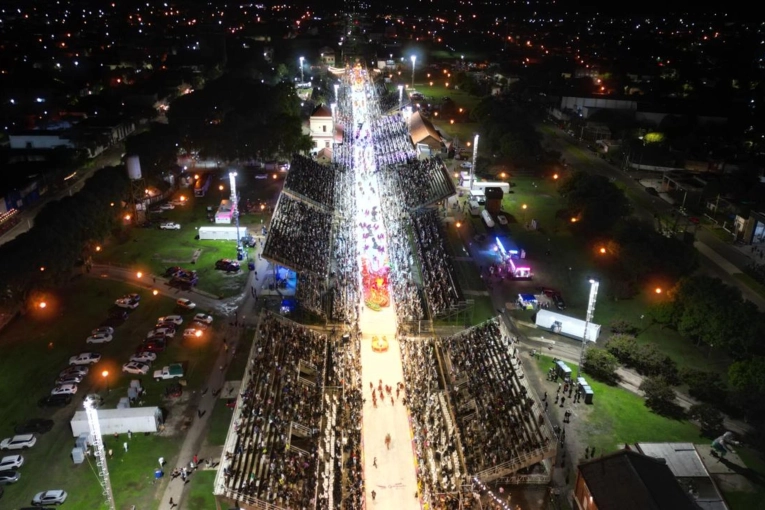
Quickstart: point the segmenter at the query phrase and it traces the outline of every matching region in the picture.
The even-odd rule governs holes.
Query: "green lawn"
[[[758,453],[750,449],[743,447],[737,449],[738,455],[744,462],[747,467],[747,471],[741,474],[752,483],[753,491],[735,491],[727,490],[725,485],[721,485],[721,490],[726,501],[732,510],[765,510],[765,462]]]
[[[587,406],[582,414],[587,424],[585,437],[580,438],[583,444],[596,447],[599,452],[609,452],[626,443],[645,442],[687,442],[696,443],[706,441],[700,434],[699,429],[689,421],[668,419],[653,413],[645,406],[643,398],[619,387],[612,387],[596,381],[584,374],[594,392],[593,406]],[[537,361],[540,371],[546,372],[553,363],[552,358],[542,355]],[[574,373],[576,370],[576,364],[567,363]]]
[[[214,510],[216,507],[216,499],[212,492],[216,471],[214,470],[202,470],[194,473],[189,482],[190,488],[188,496],[184,503],[184,508],[195,509],[207,509]]]
[[[209,430],[207,438],[207,442],[211,445],[220,446],[224,444],[230,425],[233,414],[233,410],[227,407],[225,399],[218,399],[215,404],[209,420]]]
[[[38,438],[38,443],[24,454],[26,460],[20,481],[7,489],[2,502],[10,508],[26,505],[37,491],[53,488],[67,489],[71,508],[97,508],[100,503],[100,490],[92,469],[85,463],[75,467],[69,459],[73,442],[69,421],[85,394],[96,392],[105,397],[105,408],[113,408],[121,396],[125,396],[130,380],[139,379],[148,392],[142,405],[159,407],[178,413],[172,402],[162,399],[166,383],[153,381],[149,376],[123,375],[121,368],[159,316],[178,312],[172,299],[150,296],[146,291],[138,291],[142,296],[141,304],[121,326],[117,326],[112,343],[89,346],[84,340],[106,317],[114,299],[129,292],[136,292],[135,288],[121,283],[80,277],[71,284],[45,296],[48,306],[43,310],[36,310],[14,321],[3,330],[0,339],[3,355],[0,359],[0,400],[3,404],[0,422],[3,437],[9,435],[17,422],[34,417],[52,418],[55,423],[54,429]],[[153,508],[154,491],[150,488],[157,457],[174,458],[182,437],[146,436],[135,434],[127,456],[121,446],[126,437],[115,441],[107,437],[107,448],[114,449],[114,458],[110,466],[118,508],[129,508],[133,503],[139,508]],[[58,373],[67,366],[68,356],[87,350],[100,351],[104,357],[90,372],[81,384],[73,403],[62,409],[37,409],[36,401],[49,392]],[[179,337],[171,341],[166,352],[160,354],[153,368],[172,362],[182,362],[186,368],[187,391],[199,390],[210,371],[216,344],[214,326],[198,345],[189,345]],[[102,373],[108,370],[109,393]],[[17,381],[23,381],[23,391],[19,391]],[[188,320],[192,313],[186,311],[183,315]]]
[[[227,182],[216,179],[205,197],[201,198],[194,197],[190,190],[183,190],[176,193],[175,197],[185,196],[188,200],[186,204],[161,213],[148,213],[151,219],[161,218],[181,224],[181,230],[161,230],[154,228],[129,227],[124,235],[105,243],[102,251],[94,256],[94,262],[115,264],[161,276],[168,267],[177,266],[197,270],[199,277],[198,288],[219,296],[228,297],[240,294],[247,277],[246,270],[237,275],[228,275],[214,269],[214,262],[221,258],[236,258],[236,244],[232,241],[195,241],[196,228],[211,224],[207,218],[208,208],[216,209],[222,198],[227,198],[229,192]],[[248,203],[274,206],[275,196],[279,190],[282,179],[268,179],[260,181],[243,176],[238,181],[243,207]],[[261,227],[269,225],[270,215],[260,213],[256,206],[257,213],[243,213],[240,217],[240,227],[249,229],[249,233],[260,233]],[[194,266],[190,263],[197,249],[202,251]],[[223,192],[217,189],[219,181],[224,187]]]

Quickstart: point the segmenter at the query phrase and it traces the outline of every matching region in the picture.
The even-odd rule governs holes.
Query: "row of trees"
[[[32,229],[0,247],[0,284],[4,290],[0,298],[12,305],[20,305],[35,290],[57,286],[71,278],[72,269],[83,254],[83,248],[89,241],[102,239],[109,235],[118,220],[119,207],[128,190],[129,182],[124,169],[117,167],[109,167],[98,171],[86,181],[79,193],[47,204],[37,216]]]
[[[486,152],[498,153],[514,162],[518,166],[530,165],[541,152],[541,136],[534,128],[533,123],[524,109],[509,96],[487,96],[482,99],[471,113],[471,118],[480,123],[482,136],[481,146],[486,147]]]

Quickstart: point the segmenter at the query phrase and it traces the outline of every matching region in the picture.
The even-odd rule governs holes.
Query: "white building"
[[[322,104],[317,107],[310,117],[309,124],[310,135],[314,144],[314,153],[322,149],[332,147],[334,135],[334,124],[331,111],[327,106]]]
[[[20,131],[9,135],[10,149],[52,149],[60,147],[74,148],[74,143],[70,140],[68,132],[63,131],[30,130],[26,131]]]

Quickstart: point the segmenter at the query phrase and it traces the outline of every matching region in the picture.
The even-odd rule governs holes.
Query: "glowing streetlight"
[[[219,185],[219,190],[222,191],[224,190],[224,186],[222,185],[223,184]]]
[[[599,250],[599,253],[602,254],[606,254],[607,251],[605,247],[601,247]]]
[[[505,172],[501,172],[500,176],[501,176],[502,179],[506,178],[506,174]]]
[[[554,181],[555,180],[558,180],[559,176],[556,172],[553,176]]]
[[[301,78],[301,85],[304,81],[303,67],[304,57],[301,57],[303,56],[299,57],[300,66]]]
[[[136,274],[136,277],[139,279],[143,277],[143,273],[140,271],[139,270]]]
[[[126,214],[124,217],[124,220],[128,222],[131,220],[131,216],[130,214]]]
[[[202,336],[202,330],[196,330],[194,334],[198,338]]]
[[[102,249],[102,247],[100,246],[96,246],[95,249],[96,252],[100,252]]]
[[[461,227],[461,222],[457,221],[455,224],[456,227],[459,228]]]
[[[526,222],[526,216],[527,204],[522,204],[522,206],[521,206],[523,211],[524,225]]]
[[[570,218],[571,223],[575,223],[579,220],[575,217],[571,217],[571,220]]]
[[[46,266],[42,266],[39,268],[41,272],[44,272],[46,268],[44,267]]]
[[[159,293],[160,292],[156,289],[155,288],[152,292],[153,296],[157,296]]]
[[[416,59],[416,55],[413,55],[409,58],[411,58],[412,66],[412,88],[414,88],[415,71]]]
[[[45,309],[47,307],[47,303],[45,301],[41,301],[40,303],[39,301],[38,307],[41,309]]]
[[[655,288],[654,292],[657,294],[661,294],[663,291],[664,290],[660,287],[656,287],[658,288]]]
[[[186,201],[186,197],[184,196],[180,196],[179,200],[182,202],[185,202]]]
[[[103,379],[104,377],[105,385],[107,393],[111,390],[109,390],[108,378],[109,372],[106,370],[105,369],[102,373]]]

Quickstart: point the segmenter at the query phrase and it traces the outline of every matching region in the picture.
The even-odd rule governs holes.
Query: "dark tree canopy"
[[[579,221],[572,223],[572,227],[588,235],[603,235],[609,233],[619,220],[627,216],[630,212],[630,205],[623,191],[603,176],[590,174],[582,171],[577,171],[572,174],[570,178],[563,182],[559,191],[565,201],[568,212]]]

